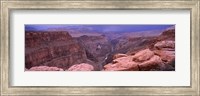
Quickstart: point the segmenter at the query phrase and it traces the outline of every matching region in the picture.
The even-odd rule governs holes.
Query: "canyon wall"
[[[112,50],[112,44],[111,46],[110,42],[107,37],[103,35],[99,36],[89,36],[83,35],[85,36],[82,36],[76,39],[82,44],[82,45],[86,50],[86,54],[88,58],[89,59],[95,63],[100,67],[101,70],[102,68],[102,62],[103,64],[106,57],[106,55],[108,55]]]
[[[85,49],[81,47],[79,43],[75,40],[66,32],[26,32],[25,35],[25,67],[28,69],[34,66],[49,66],[61,68],[66,69],[75,64],[78,64],[83,62],[87,62],[87,59]]]

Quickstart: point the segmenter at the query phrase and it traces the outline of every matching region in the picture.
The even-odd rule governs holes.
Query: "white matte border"
[[[14,10],[11,12],[11,16],[10,20],[11,26],[10,36],[11,42],[10,41],[11,63],[11,86],[190,86],[190,10],[80,10],[78,11],[72,10]],[[145,71],[147,72],[142,71],[112,72],[104,72],[100,71],[96,72],[92,71],[92,72],[46,72],[24,72],[24,24],[176,24],[176,34],[175,32],[176,39],[176,70],[168,72],[166,71]]]

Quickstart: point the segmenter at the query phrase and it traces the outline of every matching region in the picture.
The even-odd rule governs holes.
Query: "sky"
[[[26,24],[25,27],[25,31],[43,31],[56,30],[56,29],[60,30],[64,30],[68,31],[66,30],[82,31],[99,32],[136,32],[143,31],[160,30],[164,30],[170,27],[175,26],[171,24],[161,25],[132,25],[130,24],[126,25],[122,24],[124,25],[110,24],[104,24],[100,25],[96,24],[91,25],[85,24],[56,24],[57,25],[53,24]]]

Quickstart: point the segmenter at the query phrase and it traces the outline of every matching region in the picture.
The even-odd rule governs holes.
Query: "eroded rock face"
[[[113,57],[113,59],[116,59],[122,57],[127,57],[129,55],[123,54],[117,53],[119,54],[115,54]]]
[[[161,41],[159,42],[158,42],[154,45],[156,49],[157,47],[157,49],[168,48],[175,49],[175,41]]]
[[[108,64],[104,66],[104,70],[107,71],[146,71],[161,70],[165,70],[166,67],[163,62],[159,56],[154,54],[154,52],[148,49],[146,49],[139,51],[139,52],[132,56],[121,57],[113,60],[113,62]]]
[[[175,64],[175,51],[168,51],[173,49],[169,49],[157,50],[152,51],[149,49],[145,49],[143,50],[142,50],[133,55],[128,55],[125,57],[120,57],[113,60],[113,62],[108,64],[104,66],[104,70],[109,71],[131,71],[129,70],[135,71],[139,71],[137,70],[144,71],[151,71],[162,70],[166,70],[171,71],[169,70],[174,70]]]
[[[104,70],[107,71],[138,71],[139,69],[137,63],[138,62],[133,62],[132,59],[133,59],[132,56],[129,56],[125,57],[121,57],[114,60],[113,61],[113,62],[104,66]]]
[[[159,55],[160,57],[163,61],[168,62],[168,63],[173,61],[175,58],[175,51],[166,51],[156,50],[154,51],[156,55],[157,53],[158,57]]]
[[[49,42],[61,41],[65,41],[73,38],[66,32],[26,32],[25,35],[25,45],[26,49],[28,47],[36,47],[41,45],[46,44]]]
[[[36,66],[48,66],[61,68],[66,69],[73,65],[73,64],[77,64],[83,62],[85,62],[87,59],[85,51],[85,49],[80,46],[67,32],[30,32],[32,33],[27,32],[25,35],[26,39],[25,42],[26,40],[25,46],[26,44],[25,53],[25,67],[29,69],[30,68]]]
[[[129,57],[124,57],[118,58],[113,60],[113,63],[118,63],[131,62],[132,60],[132,56],[127,56]]]
[[[144,61],[149,60],[152,56],[153,58],[154,53],[155,52],[153,52],[149,49],[144,49],[146,50],[142,50],[137,53],[133,56],[133,61],[141,62]]]
[[[67,70],[69,71],[94,71],[94,67],[91,65],[86,63],[82,63],[80,64],[76,64],[72,66]]]
[[[121,63],[113,64],[108,64],[105,66],[103,67],[105,68],[104,71],[139,71],[138,65],[133,62],[127,62],[129,63],[119,64]]]
[[[171,41],[170,44],[166,44],[164,45],[160,44],[159,48],[156,48],[156,50],[154,50],[154,53],[160,57],[163,62],[163,64],[166,66],[161,68],[163,69],[161,70],[168,70],[166,71],[175,70],[175,42],[173,41]],[[158,47],[157,46],[155,43],[155,47]],[[164,42],[168,42],[166,41],[161,41]]]
[[[54,67],[44,66],[36,66],[31,68],[28,70],[27,68],[26,71],[65,71],[61,68]]]
[[[135,70],[136,72],[137,70],[144,71],[159,71],[163,70],[167,71],[171,71],[175,70],[175,29],[174,27],[166,30],[158,37],[155,37],[151,39],[144,40],[144,42],[141,41],[138,46],[135,42],[134,46],[136,47],[132,47],[128,49],[132,49],[126,53],[127,54],[119,55],[114,56],[112,62],[104,66],[104,70],[108,71],[110,70],[115,71],[119,71],[123,70],[125,71],[129,71],[129,69],[134,68],[131,66],[137,66]],[[141,38],[132,38],[133,42]],[[124,43],[124,44],[128,45],[125,43]],[[131,44],[132,43],[128,44],[131,45]]]
[[[107,71],[153,71],[162,70],[166,70],[171,71],[169,70],[174,70],[175,65],[175,51],[169,51],[173,49],[174,48],[170,49],[164,49],[151,51],[150,49],[145,49],[140,51],[133,55],[124,55],[124,54],[120,57],[114,59],[113,62],[108,64],[104,66],[104,70]]]
[[[148,60],[143,62],[139,64],[138,64],[141,71],[145,71],[154,70],[158,69],[158,68],[160,65],[161,63],[162,65],[162,61],[160,57],[155,55],[153,57]]]

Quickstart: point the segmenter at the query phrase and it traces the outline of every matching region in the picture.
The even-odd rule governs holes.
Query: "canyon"
[[[109,32],[111,33],[86,32],[88,34],[84,34],[79,32],[72,32],[59,30],[43,31],[25,31],[25,70],[28,71],[175,71],[175,28],[174,26],[161,31],[161,32],[157,31],[147,32],[115,33]]]

